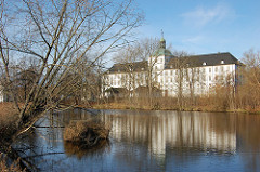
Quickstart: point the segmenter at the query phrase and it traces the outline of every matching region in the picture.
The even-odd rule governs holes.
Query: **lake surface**
[[[20,155],[36,166],[34,171],[76,171],[121,171],[125,172],[130,171],[196,171],[200,172],[207,171],[243,171],[247,172],[260,171],[260,115],[254,115],[233,114],[219,113],[191,112],[165,111],[129,110],[96,110],[90,109],[86,110],[78,109],[74,109],[54,113],[54,115],[47,114],[37,122],[36,128],[28,135],[24,136],[18,140],[15,146],[18,150],[21,148],[26,151],[20,151]],[[109,142],[104,146],[89,150],[83,149],[83,150],[76,146],[63,142],[63,130],[71,121],[87,120],[91,118],[109,123],[111,128],[109,136]]]

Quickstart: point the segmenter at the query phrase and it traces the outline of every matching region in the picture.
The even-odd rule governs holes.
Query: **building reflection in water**
[[[235,118],[235,116],[226,116],[219,114],[210,114],[194,112],[181,112],[163,111],[163,115],[161,115],[161,111],[136,111],[136,113],[125,111],[120,114],[115,111],[111,111],[110,115],[104,115],[105,120],[112,123],[112,129],[110,136],[117,140],[119,142],[123,140],[136,143],[147,143],[150,154],[162,158],[166,156],[166,147],[176,148],[180,148],[184,147],[189,148],[196,148],[201,150],[205,150],[205,152],[213,152],[235,154],[236,146],[236,125],[234,119],[227,120],[222,118]]]

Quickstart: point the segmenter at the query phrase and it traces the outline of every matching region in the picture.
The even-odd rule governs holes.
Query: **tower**
[[[153,66],[153,71],[164,70],[167,62],[168,62],[171,57],[173,57],[173,56],[170,51],[166,49],[166,41],[164,37],[164,33],[165,32],[161,31],[161,37],[159,43],[158,49],[154,52],[152,56],[148,58],[148,64],[151,66]]]

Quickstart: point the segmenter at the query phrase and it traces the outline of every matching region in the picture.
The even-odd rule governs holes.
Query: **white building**
[[[111,88],[115,88],[119,89],[124,88],[128,90],[132,90],[145,87],[147,88],[150,80],[153,87],[161,90],[163,96],[176,96],[181,89],[184,94],[190,94],[191,92],[195,95],[200,95],[207,94],[218,84],[223,86],[227,84],[234,86],[236,85],[237,79],[238,66],[241,66],[236,58],[230,53],[221,53],[198,55],[192,55],[179,54],[178,56],[174,56],[170,51],[166,49],[166,40],[162,37],[160,41],[159,48],[146,62],[141,62],[120,64],[116,64],[105,73],[104,78],[103,90],[107,90]],[[150,71],[151,75],[148,75]]]

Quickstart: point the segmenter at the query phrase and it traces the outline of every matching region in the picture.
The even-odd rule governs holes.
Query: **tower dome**
[[[166,49],[166,40],[164,38],[164,33],[165,32],[161,31],[161,38],[159,44],[159,48],[154,54],[154,56],[159,56],[163,55],[168,56],[172,56],[171,52],[170,51]]]

